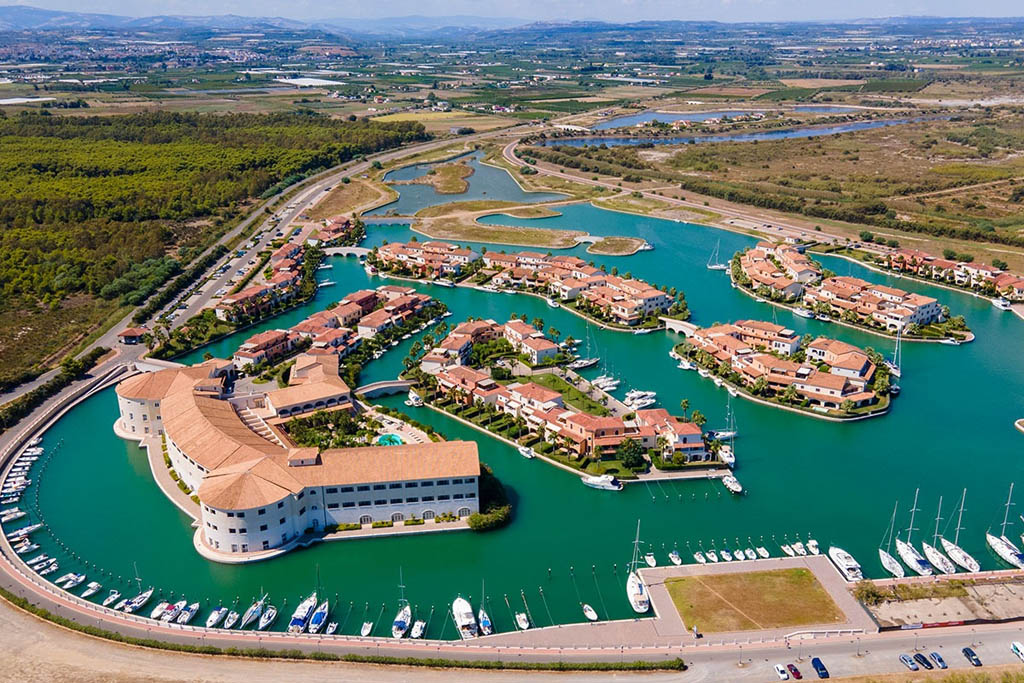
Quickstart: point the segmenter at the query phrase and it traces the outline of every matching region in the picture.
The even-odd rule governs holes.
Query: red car
[[[787,669],[794,679],[798,680],[802,680],[802,675],[798,668],[791,663],[787,665]]]

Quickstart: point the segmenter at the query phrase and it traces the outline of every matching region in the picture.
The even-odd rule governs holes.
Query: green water
[[[970,490],[960,543],[988,569],[1003,568],[984,543],[984,530],[1000,521],[1008,483],[1021,479],[1024,438],[1011,424],[1024,414],[1024,322],[972,296],[877,274],[840,259],[823,258],[830,270],[933,295],[966,317],[978,340],[962,347],[907,343],[904,348],[902,393],[887,416],[859,423],[834,424],[736,399],[733,405],[741,437],[736,441],[737,475],[749,493],[737,499],[710,481],[631,484],[621,494],[585,489],[576,477],[537,460],[525,460],[511,448],[426,408],[405,408],[401,395],[382,400],[435,427],[450,438],[476,440],[482,457],[506,485],[515,504],[515,518],[506,529],[486,534],[460,532],[329,543],[250,566],[224,566],[202,560],[193,550],[188,520],[157,490],[141,450],[116,438],[110,428],[118,414],[113,389],[87,400],[64,418],[45,436],[47,448],[62,438],[64,443],[23,502],[30,502],[36,491],[47,531],[67,546],[67,552],[39,533],[42,551],[61,557],[61,573],[80,568],[96,579],[95,564],[114,574],[99,580],[127,592],[137,571],[143,582],[212,606],[239,598],[243,608],[263,588],[282,611],[281,627],[299,598],[313,588],[318,567],[323,590],[339,607],[332,616],[350,634],[386,607],[376,633],[384,633],[397,606],[399,569],[419,619],[435,607],[429,637],[455,637],[445,610],[458,592],[478,600],[484,579],[490,613],[500,631],[513,628],[505,597],[519,610],[524,593],[536,623],[583,621],[578,601],[591,603],[604,619],[631,615],[622,587],[636,522],[662,565],[675,545],[687,561],[700,542],[733,548],[761,538],[775,555],[782,539],[811,534],[826,548],[833,542],[854,553],[870,576],[883,576],[876,551],[896,498],[902,503],[897,525],[907,526],[907,510],[916,486],[922,489],[915,541],[932,532],[938,495],[945,496],[947,518],[964,485]],[[778,312],[729,287],[726,274],[705,270],[706,259],[719,239],[723,256],[753,242],[748,237],[693,225],[599,210],[584,204],[566,208],[564,216],[520,223],[640,236],[657,248],[628,258],[594,257],[594,261],[684,290],[698,325],[752,316],[777,321],[801,332],[821,333],[891,352],[891,340]],[[679,371],[667,354],[679,337],[668,332],[637,336],[591,328],[592,352],[604,360],[591,374],[610,372],[623,379],[622,392],[632,387],[658,391],[660,404],[675,412],[682,397],[709,417],[709,428],[722,425],[728,394],[692,372]],[[475,316],[505,320],[512,312],[538,318],[579,339],[588,339],[587,323],[563,309],[551,309],[539,298],[417,284],[417,288],[443,300],[453,313],[449,323]],[[338,285],[320,291],[315,300],[256,329],[287,326],[355,289],[386,282],[366,275],[355,259],[334,258],[331,277]],[[365,368],[364,382],[396,377],[412,338]],[[371,226],[367,244],[409,237],[405,226]],[[217,355],[227,355],[255,330],[248,330],[209,347]],[[184,360],[199,360],[204,348]]]

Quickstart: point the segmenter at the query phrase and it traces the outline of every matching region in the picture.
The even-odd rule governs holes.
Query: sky
[[[920,15],[994,17],[1024,15],[1024,5],[1018,0],[819,0],[813,3],[806,0],[389,0],[385,2],[366,2],[353,0],[158,0],[26,0],[23,4],[48,9],[139,16],[166,14],[202,15],[233,14],[248,16],[278,16],[302,20],[334,18],[376,18],[414,15],[441,16],[464,15],[519,18],[529,21],[595,19],[609,21],[633,21],[645,19],[660,19],[736,21],[796,21]]]

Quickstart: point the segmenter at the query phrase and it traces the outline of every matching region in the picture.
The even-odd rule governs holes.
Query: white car
[[[790,676],[786,669],[780,664],[774,665],[774,669],[777,675],[780,680],[789,680]]]

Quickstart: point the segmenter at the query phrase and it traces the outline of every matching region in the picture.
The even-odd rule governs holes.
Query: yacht
[[[410,636],[413,639],[421,639],[424,635],[426,626],[426,622],[422,620],[418,620],[413,624]]]
[[[224,621],[224,629],[232,629],[239,620],[241,616],[237,611],[231,610],[227,615]]]
[[[195,616],[198,613],[200,605],[198,602],[193,602],[181,611],[176,619],[176,623],[183,625],[187,625]]]
[[[109,592],[107,597],[101,602],[102,606],[107,607],[116,602],[121,598],[120,592],[114,589]]]
[[[226,616],[228,612],[228,608],[221,606],[217,606],[207,618],[205,624],[206,628],[215,628]]]
[[[927,559],[933,567],[945,574],[956,574],[956,565],[938,550],[939,540],[939,524],[941,516],[942,495],[939,499],[935,528],[932,545],[926,542],[922,542],[924,553]]]
[[[656,397],[657,393],[653,391],[646,391],[642,390],[632,389],[625,394],[625,397],[627,400],[631,400],[639,398]]]
[[[898,554],[905,564],[909,566],[914,572],[922,576],[929,576],[933,574],[933,569],[926,559],[916,550],[911,543],[911,536],[913,529],[913,523],[919,491],[918,489],[915,493],[914,503],[911,512],[910,524],[907,530],[907,537],[906,542],[896,537],[895,541]]]
[[[707,270],[718,271],[727,271],[728,265],[719,261],[720,239],[715,248],[710,256],[706,266]]]
[[[405,405],[412,407],[417,407],[422,406],[424,402],[421,396],[415,391],[410,389]]]
[[[313,612],[317,606],[317,595],[315,591],[297,605],[289,622],[287,629],[288,633],[301,633],[305,631]]]
[[[959,532],[962,528],[962,516],[964,507],[966,492],[964,488],[954,540],[950,541],[944,537],[940,537],[940,541],[947,555],[958,565],[967,571],[972,573],[980,571],[980,565],[977,560],[965,551],[958,545],[959,541]]]
[[[640,524],[638,519],[636,536],[634,543],[633,555],[630,563],[626,586],[627,597],[634,612],[641,614],[648,612],[650,608],[650,600],[645,586],[638,572],[639,541],[639,530]]]
[[[736,461],[734,452],[731,446],[723,444],[718,453],[718,456],[721,461],[730,468],[734,468]]]
[[[820,555],[820,550],[818,542],[815,539],[809,538],[806,545],[808,551],[813,555]]]
[[[559,308],[559,304],[553,300],[551,299],[546,299],[547,305],[552,308]]]
[[[535,458],[536,454],[533,449],[525,446],[518,446],[517,450],[524,458],[531,459]]]
[[[478,637],[479,633],[479,628],[470,603],[459,595],[452,603],[452,617],[461,638],[465,640]]]
[[[1007,538],[1005,533],[1008,522],[1008,514],[1012,499],[1013,483],[1011,483],[1008,497],[1005,508],[1004,517],[1001,529],[1001,534],[997,537],[986,531],[986,540],[988,544],[997,555],[1007,563],[1020,569],[1024,569],[1024,556],[1016,546]]]
[[[952,345],[957,346],[961,345],[961,341],[950,337],[939,339],[939,343],[947,345]]]
[[[139,594],[125,604],[124,611],[128,613],[131,613],[139,609],[145,605],[151,597],[154,591],[152,587]]]
[[[151,611],[150,618],[154,620],[159,620],[171,605],[170,601],[160,601],[155,608]]]
[[[864,577],[860,565],[850,553],[836,546],[831,546],[828,551],[828,556],[847,582],[855,582],[863,580]]]
[[[898,505],[898,500],[894,507],[893,513],[887,533],[883,536],[883,540],[888,539],[885,549],[879,547],[878,551],[880,561],[884,569],[897,578],[903,578],[905,574],[903,566],[891,555],[891,547],[894,534],[894,527],[896,514]]]
[[[598,616],[596,612],[593,607],[588,604],[583,604],[582,609],[585,616],[589,621],[593,622],[598,620]]]
[[[797,541],[792,544],[792,547],[795,553],[799,556],[806,556],[807,552],[802,542]]]
[[[160,620],[169,623],[173,621],[178,615],[188,604],[186,600],[181,600],[173,604],[168,605],[160,615]]]
[[[95,581],[92,581],[87,584],[85,591],[81,594],[83,598],[87,598],[97,593],[102,588],[101,584]]]
[[[515,615],[515,620],[517,625],[520,630],[528,630],[531,626],[530,621],[528,615],[524,612],[516,612]]]
[[[599,363],[600,359],[598,358],[579,358],[569,363],[566,367],[569,369],[576,370],[584,369],[595,366]]]
[[[707,559],[702,551],[698,551],[693,554],[694,559],[700,564],[707,564]]]
[[[410,606],[404,597],[404,584],[401,577],[401,568],[399,587],[400,591],[399,608],[393,621],[391,630],[391,634],[394,639],[400,639],[404,637],[410,628],[412,620],[412,611]]]
[[[272,625],[276,619],[278,614],[278,611],[274,605],[268,605],[261,616],[257,625],[257,630],[264,631]]]
[[[1012,310],[1012,306],[1010,301],[1003,297],[999,297],[992,300],[992,305],[999,309],[1004,311],[1008,311]]]
[[[620,491],[624,488],[624,485],[612,475],[601,475],[583,476],[581,479],[585,486],[592,488],[603,490]]]
[[[808,319],[815,319],[816,315],[810,310],[802,307],[798,307],[793,310],[794,314],[800,317]]]
[[[307,629],[310,634],[316,634],[325,626],[329,612],[329,601],[325,600],[316,608],[311,617]]]
[[[649,397],[641,398],[630,401],[628,400],[624,402],[625,405],[634,411],[643,409],[655,404],[657,402],[655,398]]]
[[[252,604],[245,612],[242,617],[240,628],[244,629],[257,620],[262,614],[267,596],[265,593],[261,598]]]
[[[889,371],[890,375],[901,379],[901,344],[902,328],[898,328],[896,344],[892,359],[884,359],[883,363]]]
[[[723,484],[731,493],[739,495],[743,493],[743,488],[737,478],[731,475],[727,475],[721,479]]]
[[[682,559],[677,549],[673,549],[668,555],[670,560],[673,564],[678,566],[682,564]]]

